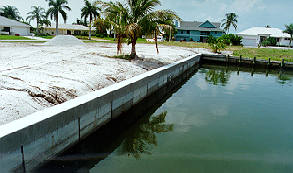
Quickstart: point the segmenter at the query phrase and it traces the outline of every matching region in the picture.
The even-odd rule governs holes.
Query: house
[[[90,28],[82,25],[68,24],[58,24],[58,29],[59,33],[57,34],[64,35],[79,35],[84,34],[89,32]],[[47,26],[43,27],[43,33],[45,34],[56,35],[56,24],[52,23],[51,26]],[[95,27],[92,27],[92,31],[95,31]]]
[[[279,28],[263,27],[252,27],[237,34],[238,36],[242,36],[243,37],[242,42],[243,45],[246,46],[256,47],[261,44],[261,42],[270,37],[276,38],[278,47],[279,46],[289,46],[290,39],[290,35],[285,33],[280,29]]]
[[[217,38],[223,35],[225,33],[224,32],[220,27],[221,23],[210,22],[208,20],[204,22],[192,21],[185,21],[179,22],[177,21],[175,25],[176,25],[177,33],[175,36],[176,41],[189,41],[206,42],[208,37],[211,35]]]
[[[0,34],[15,35],[30,35],[30,26],[21,22],[14,20],[12,20],[2,16],[0,16]]]

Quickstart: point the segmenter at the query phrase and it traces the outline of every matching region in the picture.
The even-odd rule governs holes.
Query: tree
[[[104,10],[106,17],[106,21],[110,23],[110,24],[113,28],[116,35],[117,45],[117,54],[121,54],[122,52],[122,43],[124,38],[126,34],[126,27],[128,24],[128,9],[123,6],[125,5],[119,2],[111,2],[107,3],[103,2],[103,7],[106,9]]]
[[[1,14],[3,16],[10,19],[15,20],[22,20],[22,18],[19,14],[19,12],[17,8],[13,6],[5,6],[2,8],[0,8],[0,11],[2,11]]]
[[[180,19],[173,11],[167,10],[159,10],[157,11],[152,13],[149,17],[150,17],[144,24],[144,28],[147,29],[143,32],[148,33],[154,33],[155,37],[155,42],[157,53],[159,53],[158,47],[157,36],[161,31],[162,30],[166,30],[171,32],[171,30],[175,28],[174,24],[173,23],[174,20],[180,20]]]
[[[45,1],[49,1],[49,8],[46,14],[47,17],[50,16],[51,20],[54,19],[56,23],[56,35],[58,35],[58,25],[59,17],[59,13],[61,14],[64,21],[65,23],[67,19],[67,15],[65,11],[63,10],[65,9],[69,11],[71,11],[71,9],[68,5],[67,6],[68,2],[67,0],[47,0]]]
[[[231,26],[232,25],[236,31],[237,29],[238,17],[239,16],[234,13],[227,13],[226,15],[226,19],[223,19],[222,22],[223,22],[222,27],[224,27],[224,29],[228,34],[229,32],[229,30]]]
[[[145,31],[147,27],[154,28],[158,29],[157,28],[158,25],[155,25],[156,21],[155,23],[154,17],[160,17],[156,15],[158,15],[162,13],[167,12],[171,14],[171,11],[164,10],[158,11],[154,11],[154,8],[161,4],[160,0],[127,0],[127,4],[121,4],[117,10],[121,11],[118,14],[118,16],[122,16],[121,20],[122,19],[126,21],[122,24],[125,25],[125,33],[129,40],[127,44],[131,44],[132,48],[131,51],[131,55],[130,55],[132,59],[136,57],[136,46],[137,40],[141,34],[141,31]],[[149,23],[153,25],[150,27]],[[172,12],[172,14],[176,14],[174,13]]]
[[[32,11],[26,14],[30,15],[25,19],[29,21],[29,24],[32,20],[36,20],[37,24],[37,34],[40,34],[39,29],[40,25],[47,23],[47,21],[45,9],[39,6],[32,6],[33,11]]]
[[[101,10],[101,9],[94,4],[90,3],[88,0],[84,0],[85,4],[85,5],[81,10],[82,14],[81,12],[81,18],[84,18],[85,22],[88,17],[90,18],[90,22],[89,27],[90,27],[89,36],[89,40],[91,40],[91,33],[92,21],[94,17],[96,21],[96,18],[100,16],[101,15],[97,12]]]
[[[293,24],[289,24],[291,25],[285,25],[286,29],[282,32],[289,34],[290,34],[290,40],[289,47],[293,45],[290,44],[292,43],[293,35]]]

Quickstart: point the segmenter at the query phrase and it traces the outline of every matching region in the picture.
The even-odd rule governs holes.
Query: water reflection
[[[123,142],[121,147],[120,154],[128,154],[129,157],[133,156],[136,160],[141,158],[141,154],[151,154],[152,147],[156,146],[158,145],[156,133],[164,133],[168,132],[173,131],[173,124],[165,124],[165,120],[167,115],[167,111],[166,111],[156,116],[150,117],[146,117],[142,119],[132,128],[130,133]]]
[[[278,76],[278,82],[283,85],[286,84],[292,83],[291,82],[291,77],[288,75],[287,75],[282,71],[281,70]]]
[[[230,71],[223,69],[218,70],[214,69],[209,69],[206,73],[205,80],[209,83],[214,84],[212,85],[217,85],[222,84],[220,85],[224,86],[228,83],[231,73]]]

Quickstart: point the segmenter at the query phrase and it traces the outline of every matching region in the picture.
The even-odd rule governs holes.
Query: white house
[[[256,47],[264,40],[270,37],[276,38],[277,40],[277,45],[282,46],[289,46],[290,40],[290,35],[285,33],[280,29],[279,28],[261,27],[252,27],[237,34],[238,36],[242,36],[243,37],[242,44],[245,46],[249,46]]]
[[[2,16],[0,16],[0,34],[15,35],[15,34],[22,35],[30,35],[30,26],[28,25],[15,20],[12,20]]]
[[[63,35],[79,35],[84,33],[88,33],[89,31],[89,27],[81,26],[83,25],[63,24],[58,24],[58,34]],[[44,31],[43,31],[45,34],[56,35],[56,24],[52,23],[51,26],[47,26],[43,27],[44,29]],[[95,27],[92,27],[92,31],[95,31]]]

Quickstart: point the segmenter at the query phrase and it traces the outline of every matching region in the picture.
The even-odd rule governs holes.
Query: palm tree
[[[239,16],[235,14],[237,13],[227,13],[226,15],[226,19],[223,19],[222,22],[223,22],[222,27],[224,27],[224,30],[228,32],[226,33],[229,33],[229,30],[231,26],[232,25],[236,31],[237,29],[238,17]]]
[[[127,4],[121,4],[118,9],[120,12],[118,16],[122,16],[123,21],[125,25],[125,33],[129,40],[129,42],[128,43],[132,45],[131,54],[131,58],[135,58],[136,56],[136,46],[137,40],[141,34],[141,31],[149,31],[153,29],[155,29],[153,31],[157,30],[159,22],[159,20],[155,20],[155,18],[160,18],[160,14],[168,15],[175,14],[175,13],[167,10],[155,11],[154,10],[157,6],[161,4],[160,0],[127,0]],[[151,24],[152,26],[149,25]]]
[[[5,6],[2,8],[0,8],[0,11],[2,11],[1,14],[3,16],[10,19],[15,20],[21,20],[22,18],[19,14],[19,12],[17,8],[13,6]]]
[[[39,34],[39,28],[40,24],[43,24],[46,19],[46,14],[45,9],[39,6],[32,6],[33,11],[32,11],[28,13],[27,14],[29,15],[26,20],[30,21],[29,22],[29,24],[32,20],[36,20],[37,24],[37,34]]]
[[[157,53],[159,53],[158,47],[157,36],[161,31],[162,30],[169,30],[171,31],[175,27],[173,23],[174,20],[180,20],[180,19],[173,11],[167,10],[159,10],[157,11],[152,13],[149,18],[144,25],[146,30],[145,32],[148,33],[154,33],[155,37],[155,42]]]
[[[85,4],[85,5],[81,10],[82,14],[81,12],[81,18],[84,18],[85,20],[85,22],[88,17],[90,18],[90,22],[89,27],[90,27],[89,36],[89,40],[91,40],[91,33],[92,21],[94,17],[95,19],[101,15],[97,12],[101,10],[101,9],[94,4],[90,3],[88,0],[84,0]]]
[[[49,8],[46,15],[49,16],[50,16],[51,20],[54,19],[56,22],[56,35],[58,35],[58,27],[59,13],[61,14],[63,19],[65,23],[67,19],[67,15],[65,11],[63,10],[65,9],[69,11],[71,11],[71,9],[68,5],[67,6],[68,2],[67,0],[47,0],[45,1],[49,1]]]
[[[290,34],[290,40],[289,47],[293,45],[290,44],[292,43],[293,35],[293,24],[289,24],[291,25],[285,25],[286,29],[282,32],[289,34]]]
[[[125,8],[123,4],[119,2],[110,2],[108,3],[104,2],[100,2],[105,9],[104,12],[106,17],[106,21],[110,23],[116,35],[117,45],[117,54],[121,54],[122,52],[122,45],[123,39],[125,36],[128,17],[128,13],[127,8]]]

